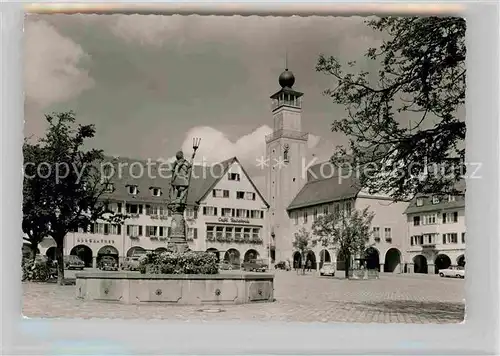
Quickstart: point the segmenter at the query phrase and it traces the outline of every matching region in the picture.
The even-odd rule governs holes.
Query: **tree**
[[[63,285],[64,275],[64,239],[68,232],[87,227],[98,220],[102,220],[114,224],[122,224],[125,216],[119,213],[113,213],[108,208],[109,202],[102,197],[109,184],[109,178],[101,172],[104,157],[102,151],[96,149],[84,150],[83,147],[87,140],[93,138],[95,134],[95,127],[91,125],[79,125],[75,128],[75,116],[73,112],[64,112],[46,116],[48,126],[45,137],[41,138],[36,144],[40,148],[35,150],[34,145],[30,148],[40,156],[33,158],[33,163],[38,164],[42,161],[45,168],[44,175],[38,174],[36,179],[43,197],[43,211],[37,216],[41,221],[48,221],[48,233],[56,242],[56,257],[58,268],[58,283]]]
[[[348,278],[350,263],[352,257],[362,253],[366,249],[371,233],[371,224],[374,214],[366,208],[363,211],[355,210],[351,211],[343,210],[337,213],[332,213],[320,216],[313,224],[313,234],[315,237],[314,244],[319,243],[323,246],[332,248],[345,257],[345,277]]]
[[[48,209],[46,191],[43,189],[42,178],[45,174],[45,168],[42,163],[44,162],[43,151],[39,144],[29,144],[26,139],[23,145],[24,162],[31,162],[24,165],[23,192],[23,204],[22,209],[23,213],[22,228],[27,237],[22,238],[28,241],[30,246],[31,254],[30,258],[34,260],[38,250],[38,245],[43,239],[49,235]],[[36,172],[38,168],[40,175]]]
[[[317,71],[333,76],[336,83],[335,88],[325,90],[324,94],[331,97],[332,101],[345,107],[346,117],[335,120],[332,126],[332,131],[345,133],[349,140],[349,147],[337,147],[331,160],[337,165],[353,164],[359,169],[360,185],[371,193],[380,192],[390,194],[395,201],[412,199],[417,194],[444,194],[463,195],[465,191],[456,185],[465,172],[465,153],[464,142],[466,130],[465,123],[457,116],[465,102],[466,75],[465,60],[466,56],[465,37],[466,24],[464,19],[453,17],[386,17],[366,22],[369,27],[383,34],[386,38],[378,48],[369,48],[365,55],[370,62],[380,67],[378,73],[368,72],[359,68],[356,62],[350,62],[343,66],[336,57],[320,55],[316,67]]]
[[[296,250],[300,252],[302,264],[304,268],[303,269],[303,273],[305,273],[305,265],[307,254],[311,249],[309,244],[312,244],[312,238],[311,233],[306,230],[303,226],[299,231],[294,234],[293,246]]]

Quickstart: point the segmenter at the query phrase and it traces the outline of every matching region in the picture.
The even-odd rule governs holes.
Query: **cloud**
[[[66,101],[77,96],[82,92],[94,86],[94,81],[89,75],[88,71],[78,66],[89,57],[78,44],[60,34],[56,29],[44,20],[28,20],[25,24],[25,69],[24,76],[26,101],[31,104],[42,110],[53,104]]]

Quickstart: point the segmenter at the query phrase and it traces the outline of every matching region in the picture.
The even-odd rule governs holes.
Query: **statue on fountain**
[[[173,173],[171,183],[171,199],[170,203],[173,207],[180,208],[180,205],[184,205],[186,204],[188,188],[189,188],[192,164],[185,159],[182,151],[178,151],[176,155],[176,160],[173,165],[172,168]]]

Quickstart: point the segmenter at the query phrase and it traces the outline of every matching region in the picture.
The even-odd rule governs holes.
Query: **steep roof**
[[[105,157],[102,165],[101,172],[106,172],[106,167],[109,167],[109,172],[107,172],[114,189],[113,193],[107,193],[103,194],[103,198],[114,200],[135,201],[145,203],[164,203],[168,201],[170,189],[170,183],[172,175],[171,168],[171,163],[159,161],[134,159],[122,157]],[[258,194],[268,207],[268,205],[262,195],[235,156],[229,159],[212,165],[206,166],[194,165],[187,200],[187,205],[194,205],[199,203],[211,190],[226,173],[231,165],[237,161],[240,165],[242,170],[247,177]],[[132,195],[128,193],[128,185],[136,185],[138,191],[136,195]],[[151,195],[150,188],[160,188],[162,193],[159,197]]]
[[[361,189],[357,183],[354,174],[347,174],[336,171],[334,175],[330,177],[332,173],[326,169],[322,172],[329,177],[322,178],[321,173],[321,166],[325,163],[321,163],[311,167],[308,171],[308,181],[295,197],[286,210],[292,210],[346,199],[355,198]]]
[[[456,196],[454,201],[448,201],[447,197],[445,198],[441,198],[439,203],[433,205],[432,199],[433,199],[432,195],[420,194],[412,200],[405,211],[405,214],[410,214],[437,211],[448,209],[459,209],[465,207],[465,196]],[[464,180],[460,180],[456,185],[456,190],[461,191],[465,191],[466,188]],[[422,199],[423,203],[421,206],[417,206],[417,199]]]

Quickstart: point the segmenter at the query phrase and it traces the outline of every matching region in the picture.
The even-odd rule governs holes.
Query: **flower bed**
[[[150,252],[141,257],[139,264],[139,271],[143,274],[218,274],[218,263],[217,258],[213,253],[207,252],[201,252],[189,251],[184,253],[164,252],[160,253]]]

